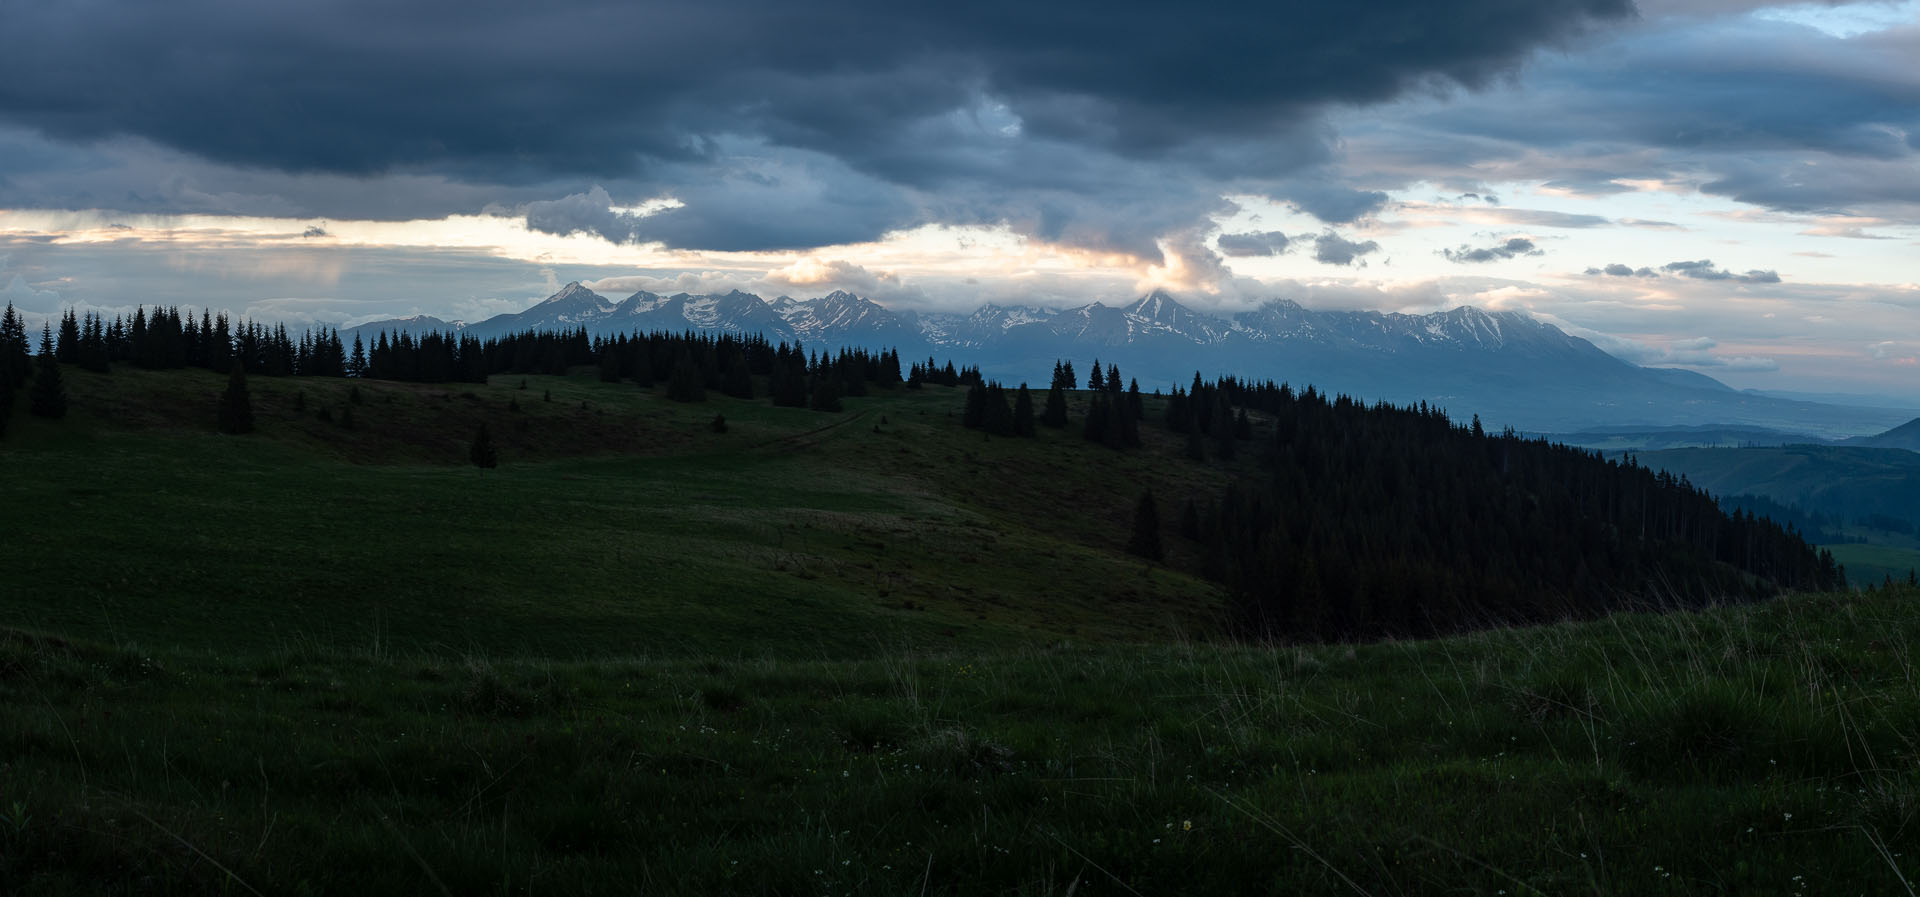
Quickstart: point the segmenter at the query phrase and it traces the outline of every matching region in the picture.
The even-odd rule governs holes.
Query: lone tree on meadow
[[[1057,378],[1048,391],[1041,419],[1042,424],[1051,428],[1066,428],[1069,422],[1065,394],[1061,383]]]
[[[1013,422],[1014,436],[1031,437],[1037,435],[1033,401],[1027,385],[1023,382],[1017,390],[1013,412]]]
[[[470,461],[477,467],[484,469],[491,469],[497,467],[497,454],[487,426],[483,421],[479,426],[470,446]]]
[[[52,419],[62,418],[67,410],[67,401],[50,329],[43,325],[43,335],[30,394],[30,412],[37,416]]]
[[[220,400],[219,409],[219,427],[221,432],[233,435],[248,433],[254,429],[254,419],[249,396],[244,365],[238,357],[234,359],[230,372],[229,382]]]
[[[1126,548],[1129,553],[1155,561],[1163,559],[1164,553],[1160,537],[1160,525],[1156,506],[1150,491],[1145,491],[1136,506],[1132,535]]]

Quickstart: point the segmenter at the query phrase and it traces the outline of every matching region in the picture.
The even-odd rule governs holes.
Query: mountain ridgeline
[[[345,332],[371,336],[380,332],[456,332],[485,339],[523,331],[584,329],[594,335],[657,331],[749,334],[826,349],[894,347],[907,356],[963,355],[992,377],[1013,382],[1045,369],[1056,358],[1099,356],[1126,368],[1150,388],[1182,383],[1195,369],[1237,372],[1243,376],[1304,383],[1355,396],[1413,405],[1422,401],[1532,432],[1563,432],[1604,425],[1672,425],[1714,422],[1841,436],[1876,432],[1911,418],[1911,414],[1774,398],[1734,390],[1698,372],[1632,365],[1523,312],[1490,312],[1467,306],[1426,315],[1309,309],[1282,298],[1233,314],[1210,314],[1190,307],[1159,290],[1119,306],[1096,302],[1068,309],[989,304],[967,314],[894,309],[842,290],[806,300],[783,296],[770,301],[746,292],[662,295],[642,290],[616,302],[574,282],[527,310],[468,324],[421,317],[373,322]]]

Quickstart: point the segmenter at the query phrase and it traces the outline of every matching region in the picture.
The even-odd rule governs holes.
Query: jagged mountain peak
[[[600,304],[611,304],[606,298],[586,287],[576,280],[569,283],[543,301],[541,305],[588,301]]]
[[[1182,313],[1192,313],[1164,290],[1156,289],[1127,306],[1123,309],[1130,314],[1153,320],[1176,316]]]

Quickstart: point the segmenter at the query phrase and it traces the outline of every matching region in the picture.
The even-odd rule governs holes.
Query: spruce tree
[[[15,312],[13,305],[9,303],[0,318],[0,378],[8,379],[17,389],[25,385],[31,374],[32,368],[28,339],[23,317]]]
[[[56,360],[64,364],[77,364],[80,359],[80,331],[78,318],[72,309],[68,309],[61,317],[55,351]]]
[[[824,412],[838,412],[842,410],[838,380],[830,374],[815,376],[809,403],[812,410]]]
[[[1169,430],[1176,433],[1183,433],[1187,430],[1191,417],[1186,393],[1180,388],[1176,386],[1169,395],[1163,411],[1163,420]]]
[[[1016,436],[1016,425],[1013,413],[1008,404],[1004,388],[998,382],[987,385],[985,397],[985,419],[982,427],[990,434],[1000,436]]]
[[[110,369],[110,359],[104,326],[97,315],[88,314],[80,333],[80,344],[79,362],[84,369],[97,373],[108,373]]]
[[[1161,560],[1164,556],[1160,535],[1159,519],[1151,491],[1145,491],[1136,506],[1132,533],[1126,549],[1129,553],[1155,561]]]
[[[1061,383],[1056,381],[1049,389],[1044,410],[1041,419],[1041,423],[1051,428],[1065,428],[1069,422],[1065,395]]]
[[[1099,440],[1109,448],[1122,449],[1137,443],[1137,429],[1132,425],[1130,410],[1121,394],[1116,389],[1108,389],[1108,395],[1101,399],[1106,412],[1102,419],[1103,431]]]
[[[1138,447],[1141,443],[1138,426],[1138,417],[1136,410],[1139,406],[1137,388],[1130,399],[1118,389],[1117,385],[1111,385],[1109,391],[1113,394],[1116,411],[1114,416],[1117,426],[1119,447]],[[1117,383],[1117,378],[1113,378],[1109,383]]]
[[[29,394],[30,402],[29,410],[34,415],[51,419],[63,418],[67,410],[67,401],[50,329],[43,324],[43,335],[33,383]]]
[[[726,395],[740,399],[752,399],[754,395],[754,387],[750,368],[747,359],[742,355],[735,354],[728,367],[722,390]]]
[[[1198,422],[1190,417],[1187,425],[1185,451],[1188,458],[1195,461],[1205,461],[1207,456],[1204,443]]]
[[[1094,391],[1090,396],[1088,408],[1083,421],[1082,435],[1087,441],[1100,442],[1105,438],[1107,432],[1109,411],[1107,400],[1104,391]]]
[[[469,458],[472,464],[483,469],[491,469],[497,467],[497,454],[489,433],[487,425],[482,421],[477,430],[470,446]]]
[[[963,427],[970,429],[981,429],[985,427],[987,418],[987,390],[983,384],[975,383],[969,387],[965,399],[962,420]]]
[[[255,425],[249,397],[244,364],[236,357],[232,362],[228,385],[220,400],[218,417],[220,430],[224,433],[235,435],[251,432]]]
[[[685,402],[697,402],[704,401],[704,380],[690,353],[683,351],[674,366],[668,386],[668,397],[674,401]]]
[[[1013,414],[1015,435],[1025,437],[1037,436],[1036,424],[1032,399],[1027,385],[1023,382],[1019,387],[1016,396]]]
[[[1224,389],[1216,389],[1213,410],[1209,417],[1212,435],[1214,436],[1214,454],[1222,460],[1232,460],[1236,453],[1236,444],[1233,422],[1233,413]]]

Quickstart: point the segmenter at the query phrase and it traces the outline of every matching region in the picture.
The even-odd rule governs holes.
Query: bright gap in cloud
[[[1759,19],[1792,23],[1812,27],[1832,36],[1844,39],[1903,26],[1920,25],[1920,0],[1870,0],[1865,2],[1834,6],[1812,3],[1758,10],[1753,15]]]

